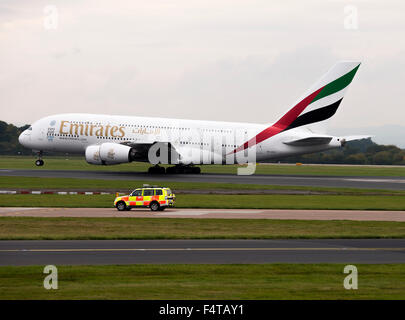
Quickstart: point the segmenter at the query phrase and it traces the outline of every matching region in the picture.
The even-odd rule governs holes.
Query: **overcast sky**
[[[1,0],[0,5],[0,119],[19,125],[32,122],[46,115],[68,112],[80,112],[267,123],[275,120],[324,73],[338,60],[359,60],[363,62],[331,125],[337,128],[364,128],[375,126],[404,124],[405,114],[404,98],[405,74],[405,3],[401,1],[338,1],[303,1],[203,0],[159,1],[155,0],[73,1]],[[58,25],[50,23],[52,9],[49,5],[57,7]],[[353,7],[346,6],[354,6],[358,14],[358,29],[348,29],[344,26],[355,27]]]

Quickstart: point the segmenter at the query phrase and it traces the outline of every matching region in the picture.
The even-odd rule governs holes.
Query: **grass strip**
[[[0,267],[0,299],[195,299],[405,299],[405,264],[377,265],[358,264],[359,290],[344,290],[343,281],[346,276],[343,272],[344,264],[273,264],[251,265],[195,265],[125,265],[103,266],[58,266],[58,290],[44,290],[43,285],[43,266]]]
[[[356,176],[405,176],[405,167],[391,166],[379,166],[347,165],[342,166],[324,165],[302,165],[258,164],[256,170],[256,174],[311,175]],[[97,166],[88,164],[83,157],[45,157],[45,166],[39,168],[35,167],[34,162],[36,158],[32,156],[0,156],[0,168],[5,169],[26,169],[49,170],[81,170],[104,171],[121,171],[146,172],[150,164],[137,162],[118,165],[120,166]],[[225,166],[219,165],[207,165],[201,167],[203,173],[229,173],[236,174],[238,165],[229,165]]]
[[[183,194],[176,197],[176,207],[181,208],[219,208],[223,209],[227,208],[236,209],[314,209],[337,210],[394,210],[401,211],[405,210],[405,197],[396,195],[388,196],[354,195],[229,195],[207,194]],[[114,195],[64,195],[50,194],[32,195],[30,194],[18,195],[0,195],[0,207],[48,207],[87,208],[93,207],[100,208],[113,208]]]
[[[78,190],[78,189],[91,191],[100,190],[126,190],[131,191],[145,184],[166,186],[172,188],[173,191],[180,190],[229,190],[236,191],[241,190],[258,191],[269,190],[302,191],[326,193],[347,194],[405,194],[405,191],[366,189],[344,188],[317,187],[291,186],[262,185],[250,184],[210,183],[161,181],[145,180],[112,180],[90,179],[66,178],[51,178],[0,176],[0,190],[11,190],[18,189],[37,190],[52,189],[56,190],[60,189],[67,190],[67,189]]]
[[[76,239],[80,240],[91,239],[235,239],[284,239],[293,238],[297,239],[348,238],[405,238],[405,222],[348,221],[321,221],[250,219],[229,219],[147,218],[53,218],[27,217],[0,217],[0,240],[59,240]]]

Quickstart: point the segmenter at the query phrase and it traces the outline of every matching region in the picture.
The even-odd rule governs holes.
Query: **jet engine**
[[[128,146],[114,143],[104,143],[100,145],[92,145],[87,147],[85,151],[85,156],[86,160],[89,164],[102,165],[112,165],[116,164],[132,162],[135,158],[135,149]]]

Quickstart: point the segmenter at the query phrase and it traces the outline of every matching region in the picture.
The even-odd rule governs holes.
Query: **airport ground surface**
[[[152,181],[180,182],[219,183],[240,184],[272,185],[287,186],[331,187],[348,188],[378,189],[405,190],[405,177],[391,176],[317,176],[289,175],[266,175],[256,174],[252,175],[220,174],[210,173],[195,175],[191,174],[157,175],[152,175],[142,172],[83,171],[61,170],[14,169],[0,169],[0,176],[19,177],[67,178],[90,179],[115,180],[130,180]]]
[[[266,219],[289,220],[336,220],[367,221],[390,221],[405,222],[405,211],[380,211],[350,210],[271,210],[249,209],[188,209],[170,208],[163,212],[151,212],[148,208],[142,209],[134,209],[130,211],[119,212],[114,208],[41,208],[19,207],[0,207],[0,217],[47,217],[104,218],[108,217],[143,218],[183,218],[206,219]]]
[[[159,264],[180,264],[184,263],[211,264],[245,264],[268,263],[375,263],[383,264],[388,263],[405,263],[405,239],[386,239],[382,240],[368,239],[320,239],[318,240],[114,240],[95,241],[87,240],[65,241],[0,241],[0,265],[88,265],[99,264],[104,265],[113,264],[142,264],[146,263]]]
[[[261,299],[379,299],[384,298],[401,299],[405,298],[405,219],[405,167],[377,166],[312,166],[258,165],[254,176],[237,176],[236,167],[204,166],[202,175],[149,175],[145,173],[148,165],[135,163],[120,166],[104,167],[89,166],[81,159],[48,158],[43,168],[35,168],[31,157],[0,157],[0,190],[106,190],[110,192],[130,190],[145,183],[166,185],[178,191],[178,205],[188,209],[177,208],[153,214],[148,210],[137,210],[121,213],[110,207],[113,195],[0,195],[0,274],[0,299]],[[43,268],[47,264],[57,264],[61,288],[51,293],[42,288]],[[343,266],[354,263],[359,268],[360,290],[343,290]],[[91,208],[65,208],[84,205]]]
[[[0,299],[154,299],[210,299],[234,299],[284,299],[405,299],[405,264],[356,264],[358,272],[358,290],[344,290],[343,281],[348,274],[343,273],[346,264],[295,264],[142,264],[75,266],[58,265],[58,290],[45,290],[43,286],[44,276],[44,266],[0,266]]]

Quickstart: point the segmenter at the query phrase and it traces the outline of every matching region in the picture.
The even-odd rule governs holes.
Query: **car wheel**
[[[117,210],[120,211],[124,211],[126,210],[126,206],[125,202],[121,201],[117,203],[116,206]]]
[[[152,211],[158,211],[160,207],[159,203],[157,202],[152,202],[150,205],[151,212]]]

